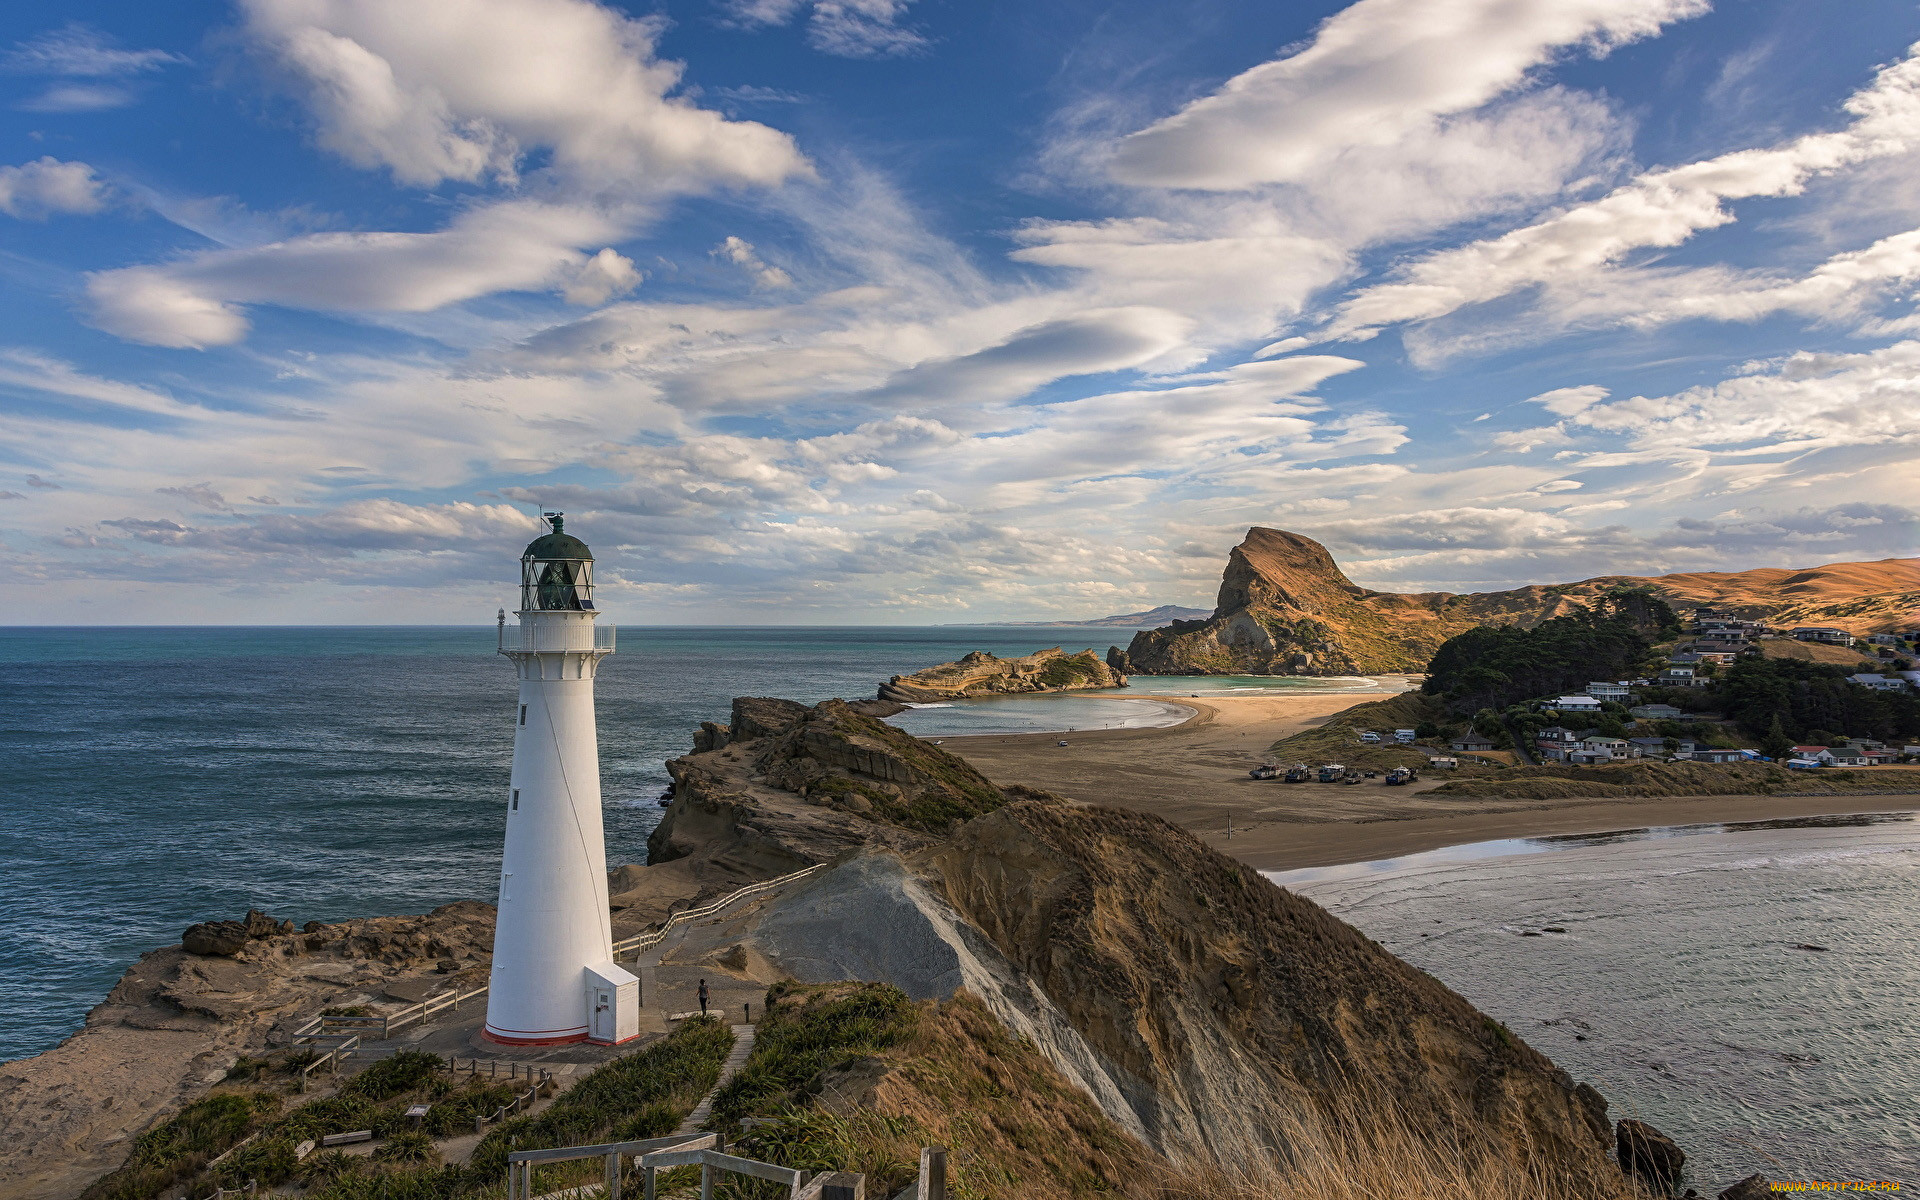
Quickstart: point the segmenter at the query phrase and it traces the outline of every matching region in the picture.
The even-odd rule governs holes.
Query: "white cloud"
[[[575,248],[619,236],[620,226],[596,211],[529,201],[506,201],[469,210],[454,219],[446,229],[429,233],[321,233],[250,248],[212,251],[171,264],[96,272],[87,279],[94,323],[118,336],[164,346],[201,348],[240,341],[249,327],[240,305],[265,304],[348,312],[424,312],[497,291],[573,288],[594,261]],[[609,260],[588,281],[589,292],[603,285],[613,295],[613,279],[602,275],[619,267]]]
[[[133,75],[186,61],[180,56],[156,49],[127,50],[119,47],[99,31],[78,23],[70,23],[62,28],[19,43],[0,60],[0,66],[17,73],[90,77],[105,77]]]
[[[737,236],[730,235],[713,251],[714,255],[721,257],[743,268],[753,278],[756,287],[769,289],[789,287],[794,282],[788,273],[780,268],[769,265],[762,260],[752,244]]]
[[[808,170],[789,136],[757,123],[732,121],[672,94],[680,83],[681,65],[654,58],[657,23],[632,19],[590,0],[441,0],[429,5],[396,5],[380,0],[243,0],[246,35],[298,82],[314,115],[322,144],[357,166],[390,168],[397,180],[420,186],[514,176],[521,153],[547,148],[554,172],[577,187],[634,189],[666,195],[718,185],[772,185]]]
[[[1797,353],[1736,377],[1660,397],[1639,396],[1583,408],[1569,419],[1585,429],[1624,434],[1632,446],[1648,450],[1756,447],[1797,452],[1844,446],[1915,443],[1920,440],[1920,341],[1907,341],[1857,354]]]
[[[747,27],[789,24],[804,13],[806,17],[808,41],[817,50],[845,57],[879,57],[910,52],[927,44],[923,35],[901,23],[912,0],[721,0],[734,20]]]
[[[609,248],[604,248],[585,263],[562,294],[567,303],[584,306],[599,306],[615,296],[629,293],[640,284],[642,277],[632,261]]]
[[[1531,397],[1527,402],[1539,404],[1558,416],[1571,416],[1582,411],[1603,400],[1609,395],[1609,389],[1595,385],[1584,385],[1557,389]]]
[[[1398,279],[1362,290],[1342,304],[1318,336],[1324,339],[1368,337],[1385,325],[1426,321],[1527,288],[1548,284],[1564,287],[1615,264],[1637,248],[1678,246],[1699,231],[1733,222],[1726,200],[1798,194],[1811,178],[1877,158],[1903,153],[1920,141],[1920,47],[1879,72],[1872,85],[1848,98],[1845,107],[1855,120],[1842,131],[1807,135],[1770,150],[1744,150],[1674,168],[1650,171],[1603,197],[1502,235],[1425,255],[1400,271]]]
[[[1306,48],[1246,71],[1212,94],[1120,142],[1110,169],[1121,182],[1142,186],[1229,189],[1312,178],[1350,150],[1389,146],[1433,126],[1436,119],[1477,108],[1524,83],[1529,72],[1563,47],[1584,44],[1598,50],[1655,34],[1667,23],[1706,12],[1707,0],[1360,0],[1324,22]]]
[[[39,159],[17,166],[0,166],[0,211],[17,218],[41,219],[54,214],[88,214],[98,212],[105,207],[107,200],[106,186],[95,176],[93,167],[81,162],[64,162],[45,155]]]

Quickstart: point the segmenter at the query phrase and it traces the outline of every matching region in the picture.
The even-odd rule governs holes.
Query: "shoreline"
[[[1178,725],[1158,728],[1092,730],[1063,735],[1034,733],[943,736],[941,741],[999,784],[1022,783],[1078,801],[1140,810],[1163,817],[1256,869],[1279,871],[1372,862],[1478,842],[1516,838],[1605,833],[1657,827],[1920,810],[1920,769],[1880,767],[1888,775],[1886,792],[1620,797],[1616,796],[1546,801],[1427,794],[1445,778],[1430,774],[1419,784],[1402,788],[1250,780],[1246,775],[1275,741],[1320,724],[1369,697],[1346,693],[1211,697],[1140,693],[1145,698],[1186,706],[1194,715]]]

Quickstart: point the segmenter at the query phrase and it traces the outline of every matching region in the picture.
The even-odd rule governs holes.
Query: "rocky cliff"
[[[1338,675],[1421,670],[1442,641],[1477,625],[1519,623],[1527,626],[1581,609],[1620,587],[1647,588],[1686,608],[1709,603],[1747,618],[1777,622],[1838,624],[1859,632],[1912,625],[1920,604],[1920,559],[1833,565],[1799,571],[1772,570],[1651,577],[1606,576],[1569,584],[1540,585],[1489,593],[1389,593],[1359,587],[1346,577],[1324,546],[1302,535],[1255,526],[1230,554],[1213,616],[1202,621],[1182,622],[1136,634],[1127,650],[1109,650],[1108,665],[1127,674],[1269,674]]]
[[[427,913],[325,924],[311,921],[300,931],[250,912],[247,920],[209,922],[191,927],[186,938],[199,952],[173,945],[144,954],[86,1019],[84,1027],[53,1049],[0,1067],[0,1195],[12,1200],[66,1200],[125,1158],[133,1140],[161,1114],[222,1080],[241,1055],[288,1043],[290,1030],[329,1005],[417,1000],[457,986],[469,988],[485,983],[494,922],[494,906],[463,900]]]
[[[1022,657],[1001,659],[986,651],[975,651],[954,662],[941,664],[910,675],[895,675],[878,688],[878,699],[900,703],[923,703],[981,696],[1127,687],[1126,677],[1101,660],[1091,649],[1073,655],[1055,647]]]
[[[867,845],[916,850],[955,824],[1001,806],[1009,796],[961,759],[834,699],[811,708],[784,699],[736,698],[729,724],[705,723],[695,736],[693,753],[666,764],[674,781],[672,802],[663,821],[649,838],[649,872],[668,865],[691,876],[702,897],[830,859]]]
[[[1012,803],[963,825],[951,837],[911,855],[876,848],[837,865],[762,911],[747,937],[777,971],[808,981],[863,979],[888,982],[921,1002],[968,995],[1093,1102],[1118,1129],[1167,1155],[1244,1168],[1291,1158],[1307,1141],[1408,1127],[1416,1140],[1546,1173],[1536,1195],[1607,1194],[1622,1182],[1606,1156],[1611,1138],[1606,1101],[1428,975],[1407,965],[1327,913],[1151,815],[1043,800]]]

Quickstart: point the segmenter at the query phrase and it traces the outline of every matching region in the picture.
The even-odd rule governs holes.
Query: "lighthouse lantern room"
[[[638,981],[612,960],[593,689],[599,662],[614,649],[614,628],[597,624],[592,592],[593,558],[586,544],[563,531],[563,513],[547,513],[550,531],[530,543],[522,558],[518,627],[509,631],[504,610],[499,615],[499,652],[515,663],[519,689],[497,920],[484,1035],[490,1041],[515,1045],[624,1041],[638,1034]]]

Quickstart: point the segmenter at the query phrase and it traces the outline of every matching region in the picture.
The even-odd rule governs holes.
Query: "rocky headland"
[[[910,675],[896,675],[878,687],[878,699],[898,703],[924,703],[985,696],[1117,688],[1129,686],[1124,674],[1108,665],[1091,649],[1072,654],[1054,647],[1021,657],[1003,659],[985,651],[975,651],[954,662],[941,664]]]
[[[1836,564],[1802,570],[1760,569],[1745,572],[1680,574],[1654,577],[1614,576],[1486,593],[1392,593],[1363,588],[1350,581],[1323,545],[1300,534],[1255,526],[1230,553],[1212,617],[1140,631],[1125,650],[1111,648],[1106,661],[1125,674],[1263,674],[1328,676],[1421,670],[1442,642],[1477,625],[1531,625],[1586,608],[1622,587],[1647,589],[1680,606],[1710,605],[1742,618],[1787,624],[1831,624],[1862,634],[1910,626],[1920,614],[1920,558]]]
[[[806,865],[825,869],[686,933],[671,953],[703,974],[768,987],[769,1021],[820,1021],[819,1037],[899,1025],[758,1100],[796,1131],[833,1113],[836,1154],[849,1161],[890,1162],[898,1141],[939,1137],[965,1169],[998,1172],[984,1194],[1218,1196],[1207,1172],[1298,1170],[1325,1145],[1391,1126],[1419,1142],[1534,1182],[1530,1195],[1625,1198],[1606,1101],[1452,991],[1314,905],[1159,818],[992,783],[962,759],[834,700],[811,707],[776,699],[739,699],[726,722],[702,725],[692,753],[671,762],[674,799],[642,865],[619,868],[610,883],[617,922],[632,923]],[[145,955],[77,1035],[52,1052],[6,1067],[0,1126],[25,1154],[0,1174],[2,1195],[65,1197],[124,1155],[131,1137],[218,1083],[242,1055],[262,1052],[323,1005],[390,1003],[446,978],[484,978],[493,910],[465,901],[418,916],[291,928],[265,916],[195,928],[191,942]],[[761,1113],[730,1092],[715,1113]],[[765,1133],[755,1152],[776,1157],[787,1143]]]

